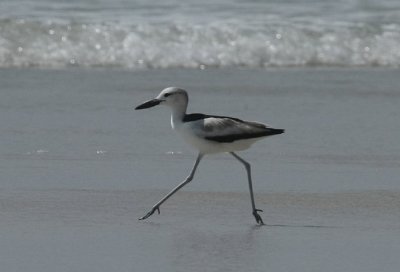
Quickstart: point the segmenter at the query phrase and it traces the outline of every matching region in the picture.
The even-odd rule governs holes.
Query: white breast
[[[204,138],[208,136],[213,132],[204,129],[204,124],[203,120],[200,120],[191,122],[183,123],[178,125],[174,123],[173,128],[180,134],[181,134],[185,141],[194,147],[200,152],[204,154],[208,154],[224,152],[228,152],[244,150],[248,148],[255,142],[260,138],[255,138],[240,140],[228,143],[224,143],[211,141]]]

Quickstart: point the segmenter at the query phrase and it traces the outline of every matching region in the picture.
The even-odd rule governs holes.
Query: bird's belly
[[[223,143],[225,142],[218,142],[205,139],[194,134],[184,130],[179,131],[183,137],[185,141],[197,149],[200,153],[207,154],[238,151],[244,150],[250,147],[257,139],[253,139],[237,140],[238,141]]]

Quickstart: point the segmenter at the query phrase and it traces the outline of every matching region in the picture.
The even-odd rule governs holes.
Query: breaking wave
[[[351,23],[276,22],[254,25],[231,21],[191,24],[180,22],[161,23],[153,22],[144,23],[96,22],[60,21],[43,21],[32,19],[0,19],[0,67],[28,67],[61,68],[70,66],[89,67],[115,67],[127,69],[182,68],[229,67],[235,66],[252,67],[326,66],[342,66],[346,67],[359,66],[400,66],[400,25],[396,24]]]

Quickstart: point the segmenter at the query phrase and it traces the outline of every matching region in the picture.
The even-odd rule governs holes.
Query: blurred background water
[[[132,69],[166,68],[177,67],[204,69],[208,67],[261,67],[326,66],[355,67],[385,66],[398,67],[400,63],[400,53],[398,46],[400,39],[400,2],[395,0],[349,0],[329,1],[325,0],[273,1],[241,0],[185,1],[168,0],[156,3],[142,0],[129,1],[125,0],[106,1],[102,0],[63,1],[58,0],[0,0],[0,67],[42,67],[59,68],[71,66],[90,67],[112,67]]]

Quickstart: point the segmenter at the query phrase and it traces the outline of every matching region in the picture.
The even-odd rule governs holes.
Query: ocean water
[[[183,1],[168,0],[157,3],[137,0],[133,1],[121,0],[112,1],[98,0],[67,1],[53,0],[0,0],[0,67],[26,67],[61,68],[73,66],[86,67],[110,67],[128,69],[175,68],[244,67],[272,67],[313,66],[366,67],[375,66],[396,67],[400,66],[400,2],[396,0],[351,0],[329,1],[324,0],[272,1],[243,0]]]

